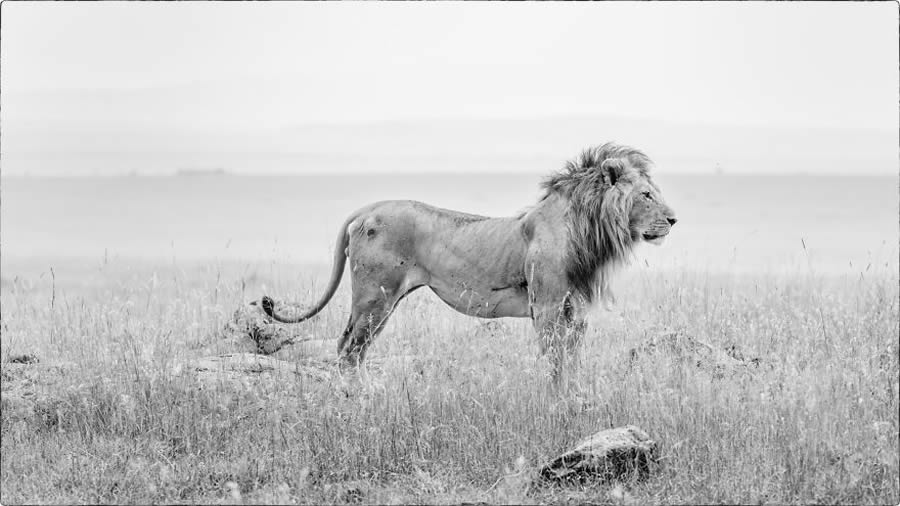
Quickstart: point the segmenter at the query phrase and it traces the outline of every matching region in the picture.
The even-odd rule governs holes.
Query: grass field
[[[25,353],[76,364],[58,416],[16,422],[3,413],[0,503],[21,503],[462,503],[653,503],[896,504],[900,502],[898,276],[894,263],[848,268],[845,274],[737,275],[631,267],[616,283],[620,315],[599,311],[584,347],[577,378],[590,402],[583,403],[547,392],[547,369],[527,320],[476,320],[455,313],[429,293],[419,292],[405,300],[370,352],[373,360],[402,354],[411,358],[371,369],[376,388],[347,397],[334,384],[297,381],[271,389],[238,392],[201,388],[195,378],[173,372],[173,364],[187,357],[226,352],[218,331],[236,308],[266,292],[280,298],[311,302],[323,285],[326,271],[279,264],[135,264],[120,260],[45,267],[27,272],[4,268],[2,284],[2,367],[9,356]],[[646,483],[529,490],[526,477],[540,464],[596,430],[628,424],[639,425],[661,444],[662,464]],[[658,357],[636,369],[622,367],[629,350],[661,328],[677,329],[720,348],[734,347],[762,364],[755,374],[716,379],[691,365]],[[349,287],[345,281],[330,307],[302,329],[322,338],[335,339],[345,323]],[[297,347],[279,352],[280,359],[295,360],[303,351]]]

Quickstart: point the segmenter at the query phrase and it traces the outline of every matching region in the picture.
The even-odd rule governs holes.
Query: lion
[[[539,339],[540,352],[549,358],[553,383],[562,384],[567,360],[577,349],[585,330],[586,311],[597,298],[609,295],[609,277],[616,268],[627,262],[635,245],[643,241],[660,244],[677,220],[650,176],[651,160],[642,151],[626,146],[608,143],[588,149],[542,182],[543,195],[535,205],[514,217],[487,217],[434,207],[417,201],[384,201],[371,204],[351,214],[339,230],[329,284],[317,304],[294,318],[278,313],[273,300],[265,295],[260,302],[265,313],[280,323],[298,323],[313,317],[324,308],[340,285],[346,261],[351,265],[351,313],[346,327],[338,341],[337,351],[342,368],[357,367],[364,381],[369,381],[363,364],[369,347],[401,300],[415,290],[426,286],[450,307],[464,314],[482,318],[517,317],[531,319]]]

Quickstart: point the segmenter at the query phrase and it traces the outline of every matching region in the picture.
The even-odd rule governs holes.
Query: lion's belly
[[[361,227],[351,227],[351,261],[375,264],[404,272],[407,284],[428,286],[449,305],[464,314],[488,318],[501,317],[524,317],[529,315],[527,287],[523,268],[526,248],[518,218],[489,218],[436,208],[422,203],[409,201],[389,201],[375,204],[360,219]]]
[[[488,318],[503,317],[525,317],[529,315],[527,288],[524,272],[524,248],[519,230],[500,220],[495,220],[491,223],[475,224],[453,234],[444,234],[432,242],[423,264],[429,275],[428,284],[437,295],[449,305],[464,314]]]
[[[456,310],[468,315],[487,318],[506,317],[524,317],[529,315],[527,288],[523,271],[525,248],[518,221],[514,218],[487,218],[438,214],[435,219],[418,221],[416,228],[415,253],[420,265],[428,274],[427,285],[444,301]]]
[[[462,287],[458,283],[432,279],[428,286],[433,290],[435,294],[451,307],[464,314],[485,318],[512,317],[529,317],[527,290],[516,287],[498,289],[478,286],[474,287],[470,286]]]

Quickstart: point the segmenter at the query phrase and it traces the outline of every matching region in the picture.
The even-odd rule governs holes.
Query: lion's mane
[[[612,143],[607,143],[600,146],[586,149],[574,160],[567,162],[563,169],[548,176],[541,184],[546,193],[544,197],[556,192],[566,198],[570,204],[567,213],[568,240],[566,259],[566,274],[571,288],[588,302],[592,302],[596,293],[607,295],[610,272],[628,259],[634,244],[628,224],[632,200],[620,185],[612,184],[605,172],[601,168],[607,160],[627,162],[608,164],[619,178],[632,179],[636,177],[646,177],[652,163],[644,153],[636,149]]]

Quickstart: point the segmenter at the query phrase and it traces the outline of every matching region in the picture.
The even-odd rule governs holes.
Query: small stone
[[[30,354],[22,354],[20,355],[13,355],[8,357],[7,362],[15,364],[30,364],[37,363],[40,361],[38,357],[34,355]]]

